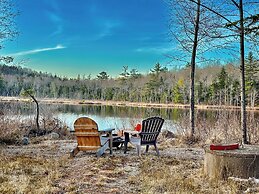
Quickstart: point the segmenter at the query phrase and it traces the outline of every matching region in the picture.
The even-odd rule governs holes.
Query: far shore
[[[75,99],[53,98],[39,98],[37,99],[39,103],[50,104],[58,104],[79,105],[97,105],[118,106],[138,107],[155,108],[176,108],[187,109],[190,107],[188,104],[160,103],[149,103],[139,102],[119,101],[115,101],[93,100]],[[201,109],[201,110],[205,109],[212,110],[210,109],[217,110],[223,110],[225,109],[236,110],[240,109],[240,106],[210,105],[195,105],[196,110],[197,109]],[[30,102],[33,101],[29,98],[20,97],[0,96],[0,102]],[[252,111],[259,111],[259,107],[248,107],[247,105],[247,110]]]

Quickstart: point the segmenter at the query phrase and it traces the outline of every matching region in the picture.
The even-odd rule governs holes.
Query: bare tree
[[[193,136],[195,131],[195,122],[194,111],[195,106],[194,105],[195,101],[194,96],[194,85],[195,79],[194,81],[195,71],[195,65],[196,55],[198,43],[199,24],[200,20],[200,0],[198,0],[198,4],[197,4],[195,21],[194,30],[194,36],[192,53],[191,60],[190,80],[190,110],[191,136]]]
[[[31,97],[35,103],[36,105],[36,117],[35,121],[36,121],[37,132],[39,133],[40,129],[39,120],[39,104],[35,96],[35,93],[33,89],[29,88],[25,90],[24,89],[21,93],[21,96],[27,97]]]
[[[171,12],[170,29],[174,39],[179,43],[180,49],[181,51],[169,57],[178,61],[181,61],[190,64],[190,104],[190,118],[191,138],[193,138],[195,131],[195,97],[194,93],[195,83],[195,69],[197,61],[201,62],[204,58],[203,56],[206,52],[223,46],[212,42],[215,40],[211,36],[222,36],[218,28],[218,21],[215,20],[216,17],[211,16],[206,9],[200,7],[201,3],[200,0],[198,0],[198,3],[191,3],[187,0],[169,0],[169,5]],[[186,60],[191,54],[191,60]]]
[[[246,144],[248,143],[247,137],[246,106],[245,82],[245,34],[250,35],[248,34],[252,34],[257,37],[259,28],[259,18],[258,13],[252,14],[248,12],[253,10],[258,11],[256,8],[248,10],[245,10],[246,14],[245,17],[244,10],[244,5],[243,0],[235,1],[237,0],[228,0],[229,5],[225,5],[225,7],[229,7],[230,5],[234,6],[234,10],[231,10],[230,14],[224,9],[220,12],[204,4],[201,4],[200,1],[193,0],[189,0],[189,1],[197,4],[218,16],[226,22],[225,27],[229,29],[235,33],[234,36],[239,36],[239,41],[240,49],[239,47],[240,57],[240,66],[241,88],[241,126],[243,133],[243,143]],[[256,4],[258,5],[259,1],[248,1],[245,3]],[[233,15],[236,12],[238,12],[238,16]],[[223,5],[226,4],[223,0]],[[245,27],[245,22],[247,24]]]
[[[12,0],[0,0],[0,50],[3,49],[4,45],[4,41],[9,40],[13,40],[18,34],[15,23],[15,18],[17,15],[18,14],[15,8],[14,4]],[[0,54],[0,64],[3,63],[3,64],[12,62],[14,60],[10,57],[6,56],[1,56]]]

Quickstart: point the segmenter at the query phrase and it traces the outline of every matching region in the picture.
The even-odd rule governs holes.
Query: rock
[[[162,132],[162,136],[165,138],[169,138],[167,139],[171,138],[175,138],[175,136],[173,132],[166,130]]]
[[[55,132],[51,132],[49,135],[49,138],[52,139],[57,139],[61,136],[59,134]]]
[[[28,145],[29,143],[29,138],[27,137],[23,137],[22,142],[23,145]]]

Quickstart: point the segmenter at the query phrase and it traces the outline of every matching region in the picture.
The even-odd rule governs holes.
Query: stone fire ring
[[[246,145],[238,149],[232,150],[210,150],[210,146],[206,146],[205,149],[204,168],[204,172],[205,176],[207,176],[212,179],[226,179],[229,177],[248,178],[250,177],[259,178],[259,145]]]

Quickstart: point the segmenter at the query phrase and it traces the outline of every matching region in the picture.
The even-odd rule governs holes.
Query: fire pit
[[[231,176],[236,177],[243,178],[247,178],[252,177],[259,178],[259,146],[251,145],[246,145],[238,149],[228,150],[211,150],[209,146],[205,147],[204,171],[206,176],[213,179],[226,179]]]

